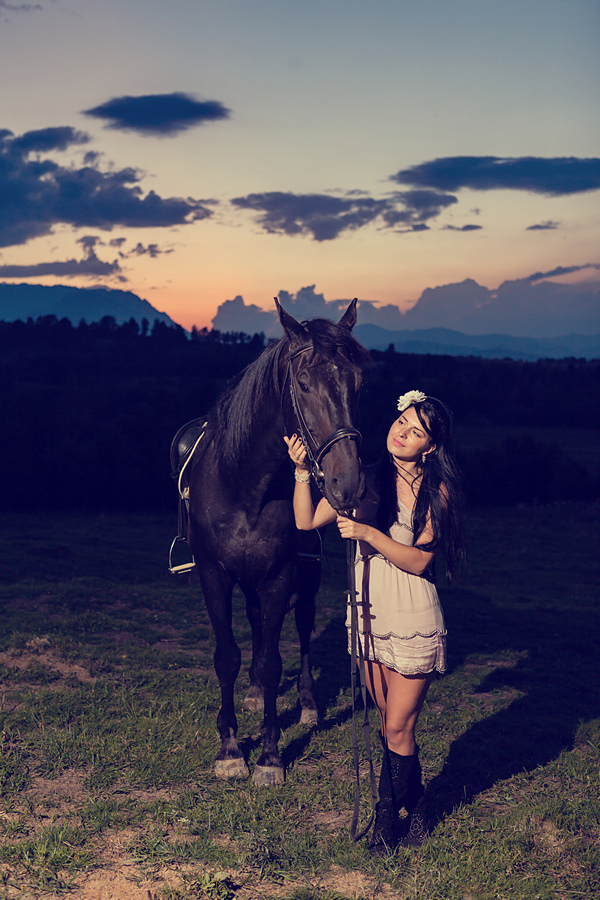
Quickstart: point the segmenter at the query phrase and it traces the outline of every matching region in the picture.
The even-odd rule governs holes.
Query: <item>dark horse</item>
[[[320,318],[301,324],[282,309],[275,299],[285,337],[269,346],[238,378],[208,415],[204,432],[185,470],[181,489],[189,492],[188,538],[216,639],[214,662],[221,689],[221,706],[217,722],[221,745],[215,764],[215,774],[222,778],[245,778],[250,774],[237,743],[237,723],[234,707],[234,686],[242,659],[232,631],[232,591],[237,582],[246,597],[246,612],[252,628],[252,657],[248,703],[255,709],[264,704],[261,753],[253,777],[255,784],[278,784],[284,781],[283,765],[278,750],[279,730],[276,713],[276,696],[283,666],[278,647],[283,620],[296,586],[297,533],[292,510],[293,476],[283,435],[300,434],[309,450],[313,478],[336,510],[355,509],[365,489],[358,453],[359,434],[354,427],[362,366],[368,355],[350,333],[356,321],[356,300],[352,301],[338,325]],[[304,617],[304,635],[300,632],[302,661],[299,684],[303,721],[317,721],[307,647],[314,622],[314,595],[319,585],[313,586],[313,619]]]

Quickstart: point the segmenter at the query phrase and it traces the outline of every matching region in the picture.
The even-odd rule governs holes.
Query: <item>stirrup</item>
[[[195,561],[185,537],[179,536],[174,538],[169,551],[169,571],[173,574],[184,574],[189,572],[196,567]],[[191,557],[191,560],[175,565],[173,559],[173,555],[176,549],[179,544],[185,544],[187,551],[187,555]]]

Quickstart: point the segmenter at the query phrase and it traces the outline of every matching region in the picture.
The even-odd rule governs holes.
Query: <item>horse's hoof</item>
[[[214,767],[214,773],[217,778],[224,780],[243,780],[248,778],[250,774],[249,770],[243,758],[239,759],[234,758],[232,759],[216,760]]]
[[[256,786],[275,785],[280,785],[284,783],[285,779],[284,770],[282,767],[268,766],[255,766],[253,777],[253,781]]]
[[[311,727],[318,725],[318,711],[314,709],[303,708],[301,712],[300,723],[304,725]]]

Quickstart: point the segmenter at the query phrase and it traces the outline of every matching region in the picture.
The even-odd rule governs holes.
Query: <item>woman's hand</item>
[[[363,541],[368,541],[369,526],[343,515],[337,515],[336,521],[342,538],[347,539]]]
[[[307,453],[302,441],[296,434],[293,434],[291,438],[284,436],[284,440],[288,448],[288,452],[297,470],[307,472],[309,471],[309,467],[306,463],[306,459]]]

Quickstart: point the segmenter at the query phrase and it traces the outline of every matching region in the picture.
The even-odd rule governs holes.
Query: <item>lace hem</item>
[[[437,664],[430,668],[420,667],[412,667],[403,665],[400,669],[397,664],[393,664],[389,661],[382,659],[373,658],[368,655],[364,657],[365,661],[377,662],[398,673],[406,676],[415,675],[425,675],[434,674],[444,675],[446,672],[446,666]],[[351,655],[350,647],[347,654]]]
[[[408,635],[401,635],[391,632],[381,634],[371,630],[366,632],[362,631],[359,627],[358,632],[362,638],[366,634],[368,638],[371,638],[375,640],[389,640],[396,639],[402,641],[410,641],[417,637],[420,637],[424,639],[429,639],[437,637],[446,638],[448,633],[445,631],[435,630],[428,633],[423,633],[416,631]]]

